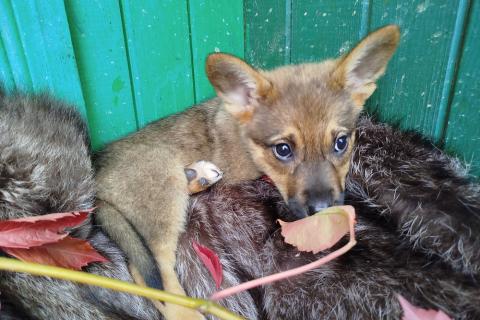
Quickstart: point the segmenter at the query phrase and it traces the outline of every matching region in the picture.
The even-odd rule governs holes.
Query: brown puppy
[[[211,54],[207,61],[207,74],[219,97],[181,113],[159,121],[126,138],[111,144],[100,159],[97,180],[99,206],[98,217],[101,224],[127,255],[131,266],[137,270],[147,285],[161,287],[157,276],[159,267],[164,289],[183,294],[174,269],[178,236],[184,229],[189,190],[184,166],[203,159],[211,161],[223,170],[225,182],[236,182],[256,178],[262,174],[268,174],[297,218],[301,218],[328,206],[341,203],[353,145],[355,125],[363,104],[376,88],[375,82],[383,73],[398,43],[399,33],[397,26],[387,26],[369,35],[347,55],[337,60],[329,60],[321,63],[282,67],[271,71],[256,70],[238,58],[224,54]],[[169,319],[201,318],[201,315],[167,304],[161,307],[163,314]]]

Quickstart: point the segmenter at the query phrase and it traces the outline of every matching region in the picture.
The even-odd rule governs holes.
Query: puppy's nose
[[[307,206],[309,215],[312,215],[332,205],[330,202],[331,201],[320,199],[315,199],[311,201],[308,201]]]

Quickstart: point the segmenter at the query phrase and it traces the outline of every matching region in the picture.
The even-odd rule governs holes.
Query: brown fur
[[[157,267],[149,263],[144,249],[138,248],[139,236],[157,261],[165,289],[177,293],[184,293],[174,272],[175,256],[179,234],[184,230],[186,209],[189,191],[184,169],[187,164],[203,159],[211,161],[224,171],[224,181],[231,183],[256,178],[262,174],[268,174],[297,217],[305,217],[320,203],[330,205],[343,202],[343,194],[353,143],[353,133],[363,99],[373,92],[372,85],[383,72],[398,42],[399,34],[397,26],[388,26],[370,35],[345,57],[321,63],[282,67],[268,72],[258,71],[239,59],[225,54],[212,54],[207,61],[207,74],[219,97],[187,111],[152,124],[131,136],[110,145],[100,158],[97,176],[98,197],[103,203],[98,212],[99,220],[105,229],[126,253],[131,264],[135,265],[147,284],[160,286],[156,274]],[[279,143],[289,143],[295,153],[289,161],[280,161],[273,154],[273,146]],[[201,318],[167,304],[163,311],[168,319]],[[348,134],[350,141],[344,154],[335,154],[332,147],[340,133]]]

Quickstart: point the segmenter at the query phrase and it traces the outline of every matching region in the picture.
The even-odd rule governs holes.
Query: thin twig
[[[11,258],[0,257],[0,270],[29,273],[33,275],[44,276],[91,285],[128,293],[148,298],[178,305],[197,310],[201,312],[210,314],[224,320],[238,320],[245,319],[233,313],[211,301],[178,295],[159,290],[141,286],[131,283],[84,272],[71,270],[63,268],[19,261]]]

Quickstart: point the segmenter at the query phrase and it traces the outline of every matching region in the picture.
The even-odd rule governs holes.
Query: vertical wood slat
[[[71,0],[65,3],[72,40],[79,69],[80,78],[88,113],[92,145],[96,150],[107,143],[127,134],[137,130],[137,123],[130,84],[130,78],[125,41],[123,34],[121,14],[119,3],[113,0],[103,1],[89,1],[87,6],[83,0]]]
[[[454,27],[445,74],[441,96],[439,104],[439,108],[433,135],[434,141],[441,144],[443,142],[448,121],[450,101],[453,94],[452,90],[455,82],[456,69],[459,59],[466,18],[467,18],[470,4],[470,0],[460,0],[458,5],[457,14]]]
[[[143,127],[148,123],[172,113],[180,111],[194,103],[192,69],[189,36],[187,5],[186,1],[171,0],[167,1],[144,1],[140,4],[134,0],[121,0],[129,57],[130,68],[136,107],[136,111],[139,127]]]
[[[204,59],[208,53],[219,50],[233,53],[262,68],[269,68],[287,63],[320,60],[345,51],[367,32],[387,23],[399,23],[402,28],[402,43],[376,93],[369,103],[370,111],[378,107],[383,119],[400,121],[403,127],[417,129],[428,135],[445,131],[446,147],[476,165],[480,133],[476,124],[480,121],[478,75],[478,22],[478,3],[473,1],[463,49],[454,91],[450,89],[449,75],[456,60],[451,54],[453,32],[458,21],[458,4],[470,2],[466,0],[414,1],[408,5],[399,0],[386,3],[375,0],[363,0],[355,2],[324,2],[283,0],[243,1],[225,1],[199,0],[138,2],[130,0],[108,1],[65,1],[69,21],[65,17],[62,0],[43,3],[2,0],[0,6],[0,78],[7,88],[18,87],[29,91],[49,88],[58,97],[83,105],[83,88],[95,148],[124,135],[157,118],[182,109],[214,94],[204,75]],[[76,53],[72,48],[66,23],[69,23]],[[78,80],[77,61],[80,70],[81,88]],[[448,125],[443,121],[448,114]],[[449,91],[455,94],[448,99]]]
[[[75,105],[82,115],[86,118],[86,110],[81,88],[74,54],[69,32],[65,9],[63,1],[53,0],[40,5],[36,2],[18,1],[11,2],[19,33],[19,38],[32,82],[32,91],[37,92],[50,92],[57,97]]]
[[[371,9],[371,1],[373,0],[362,0],[361,5],[361,20],[359,32],[359,40],[365,37],[369,33],[370,29]]]
[[[205,73],[205,59],[209,53],[218,52],[223,52],[230,53],[242,58],[244,54],[244,33],[243,0],[188,0],[189,7],[192,55],[193,60],[195,93],[195,100],[197,103],[214,96],[214,91],[209,83]]]
[[[245,11],[245,57],[247,61],[256,67],[268,69],[290,63],[290,57],[291,15],[291,0],[266,0],[262,1],[252,0],[244,0]]]
[[[400,25],[402,32],[401,42],[397,51],[389,65],[387,73],[379,82],[379,89],[369,102],[370,110],[378,110],[382,119],[388,121],[399,122],[402,128],[414,129],[430,137],[433,136],[441,98],[442,88],[445,78],[445,72],[449,56],[449,51],[457,13],[457,3],[453,4],[451,0],[440,0],[433,2],[420,1],[416,0],[409,4],[401,0],[390,2],[388,6],[384,6],[381,2],[374,1],[372,6],[371,25],[374,29],[386,24],[394,23]]]
[[[348,51],[358,40],[358,36],[361,23],[362,13],[362,7],[360,1],[338,1],[334,2],[326,1],[321,2],[314,0],[306,0],[304,1],[293,1],[292,14],[292,62],[295,63],[311,61],[319,61],[329,58],[334,58]]]
[[[2,38],[0,36],[0,87],[1,89],[10,90],[15,86],[13,75],[10,66],[5,49]]]
[[[480,81],[480,58],[480,1],[473,1],[470,8],[468,23],[465,28],[465,35],[463,48],[454,89],[453,94],[445,137],[445,146],[447,150],[459,156],[460,159],[471,165],[472,173],[480,177]]]
[[[2,0],[0,3],[0,35],[9,65],[10,65],[10,70],[14,80],[16,88],[28,91],[32,91],[32,81],[22,46],[11,2],[6,0]]]

